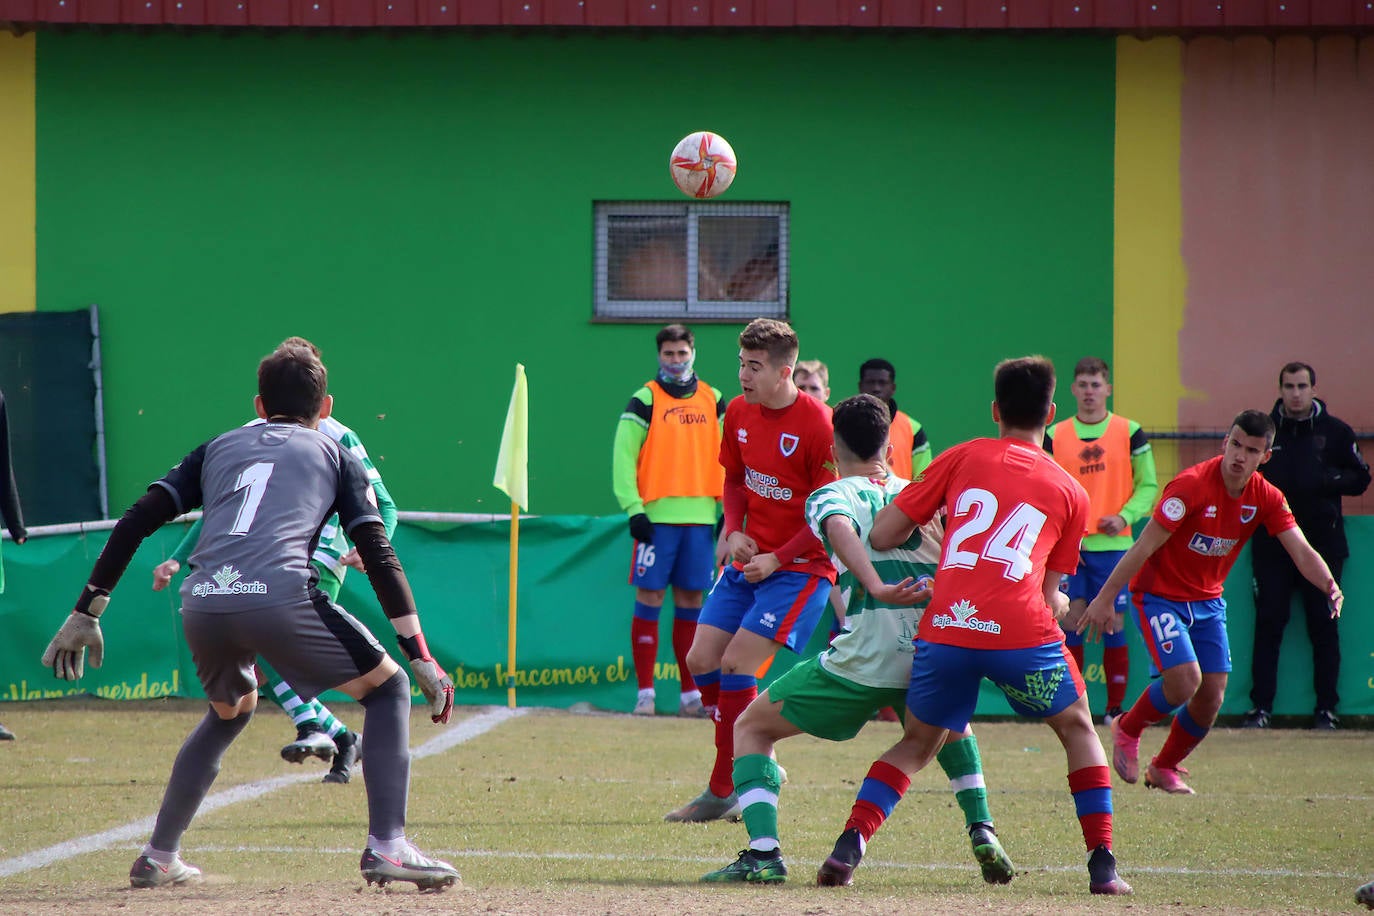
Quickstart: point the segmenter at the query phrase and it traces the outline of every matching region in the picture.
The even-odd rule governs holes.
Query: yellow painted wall
[[[1181,246],[1182,220],[1179,168],[1181,134],[1182,42],[1175,37],[1144,40],[1124,36],[1117,40],[1115,177],[1114,324],[1113,409],[1148,428],[1176,428],[1179,400],[1185,396],[1178,355],[1178,333],[1183,324],[1186,278]],[[1154,447],[1160,479],[1169,479],[1178,469],[1177,450],[1172,442],[1156,441]]]
[[[36,38],[34,33],[17,36],[0,30],[0,177],[4,178],[0,190],[0,312],[31,311],[36,307],[35,113],[34,70]]]

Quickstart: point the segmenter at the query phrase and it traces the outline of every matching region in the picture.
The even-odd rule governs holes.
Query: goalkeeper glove
[[[638,513],[629,517],[629,530],[635,540],[645,544],[652,544],[654,535],[654,525],[645,513]]]
[[[100,668],[103,662],[103,637],[98,620],[108,603],[108,592],[87,585],[75,608],[47,646],[42,657],[42,664],[52,669],[55,677],[66,680],[77,680],[83,676],[86,651],[90,650],[90,660],[92,668]]]
[[[415,681],[430,705],[431,720],[436,723],[447,723],[450,718],[454,701],[455,688],[451,679],[430,655],[422,633],[411,636],[398,636],[399,643],[408,660]]]

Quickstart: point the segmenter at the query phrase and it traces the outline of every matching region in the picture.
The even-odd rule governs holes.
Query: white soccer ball
[[[696,131],[683,138],[675,147],[670,158],[670,174],[677,187],[687,196],[701,199],[716,197],[729,188],[736,174],[737,162],[734,150],[723,137],[709,131]]]

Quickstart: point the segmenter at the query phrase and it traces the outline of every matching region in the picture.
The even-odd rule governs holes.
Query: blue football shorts
[[[1232,666],[1226,624],[1226,601],[1222,598],[1188,602],[1179,602],[1146,593],[1133,596],[1133,614],[1140,629],[1151,658],[1150,677],[1156,677],[1165,670],[1183,664],[1196,662],[1203,673],[1222,673],[1232,671]]]
[[[706,598],[697,625],[709,625],[731,633],[743,629],[763,636],[800,653],[808,642],[828,602],[831,583],[823,577],[792,571],[777,571],[759,583],[749,583],[738,568],[727,566]]]
[[[1035,647],[1016,649],[976,649],[931,643],[918,638],[915,644],[911,683],[907,693],[907,708],[922,722],[960,732],[966,728],[975,711],[982,679],[987,678],[1003,693],[1014,713],[1031,718],[1048,718],[1071,706],[1085,692],[1085,686],[1076,664],[1061,641]]]
[[[685,590],[704,591],[711,587],[715,569],[715,538],[713,525],[655,524],[653,544],[634,542],[629,581],[635,587],[653,591],[664,590],[668,585]]]

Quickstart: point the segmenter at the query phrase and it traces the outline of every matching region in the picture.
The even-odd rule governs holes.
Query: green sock
[[[269,678],[268,685],[268,694],[284,712],[292,719],[294,724],[298,726],[311,722],[319,722],[312,704],[305,703],[286,682],[272,673]]]
[[[750,754],[735,758],[733,770],[734,787],[742,807],[742,817],[750,838],[750,848],[760,851],[769,851],[779,849],[777,801],[781,785],[780,773],[776,762],[767,754]]]
[[[343,723],[333,716],[332,712],[317,699],[311,701],[316,719],[327,734],[335,738],[349,730]]]
[[[937,755],[937,760],[949,779],[957,801],[966,818],[966,825],[971,826],[976,823],[993,823],[987,800],[987,794],[983,777],[980,754],[975,736],[971,736],[945,744]]]

